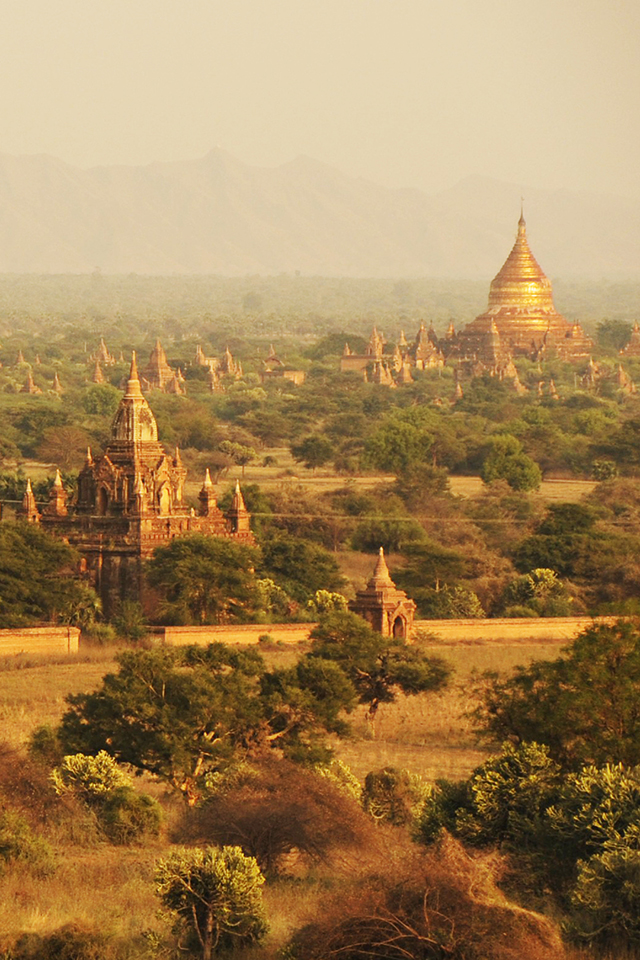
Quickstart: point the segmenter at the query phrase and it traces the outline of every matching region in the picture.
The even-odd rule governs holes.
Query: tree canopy
[[[484,693],[478,716],[481,726],[496,738],[509,738],[517,742],[532,741],[547,745],[551,756],[563,765],[574,767],[587,763],[622,762],[631,765],[640,764],[640,628],[638,622],[617,621],[613,626],[595,624],[583,632],[555,661],[536,660],[526,667],[518,667],[512,678],[492,680]]]
[[[78,552],[59,539],[53,537],[36,525],[25,523],[1,523],[0,528],[0,627],[6,628],[48,622],[88,624],[92,621],[99,609],[99,600],[94,590],[75,576],[80,560]]]

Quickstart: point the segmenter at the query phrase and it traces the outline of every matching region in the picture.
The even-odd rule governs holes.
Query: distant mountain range
[[[390,189],[345,174],[304,156],[272,169],[250,167],[218,149],[197,160],[155,163],[143,167],[107,166],[83,170],[46,155],[16,157],[0,154],[0,273],[85,273],[97,268],[106,273],[245,275],[299,272],[304,275],[376,277],[438,276],[491,279],[506,257],[514,240],[522,187],[479,177],[467,178],[448,190],[431,196],[416,189]],[[636,278],[640,276],[640,202],[611,196],[525,188],[525,209],[532,249],[548,276],[587,278]]]

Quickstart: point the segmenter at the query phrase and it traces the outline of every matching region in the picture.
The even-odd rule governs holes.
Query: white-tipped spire
[[[132,356],[130,369],[125,396],[128,397],[135,397],[142,396],[142,394],[137,367],[136,356],[135,351],[132,351]]]
[[[379,547],[379,553],[375,568],[370,583],[372,585],[393,584],[385,559],[383,546]]]

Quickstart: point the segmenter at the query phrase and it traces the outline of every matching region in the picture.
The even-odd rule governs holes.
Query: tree
[[[304,602],[318,590],[324,589],[332,591],[340,589],[344,582],[336,559],[323,547],[309,540],[280,533],[271,533],[261,537],[262,559],[259,565],[259,571],[263,576],[271,577],[283,587],[290,596],[300,602]]]
[[[546,515],[532,534],[519,543],[514,554],[514,563],[519,572],[526,573],[533,569],[545,568],[552,570],[560,576],[573,576],[582,566],[583,557],[588,561],[589,555],[593,554],[597,540],[604,537],[595,530],[596,515],[593,508],[579,503],[560,503],[550,505]]]
[[[505,479],[513,490],[533,490],[539,487],[542,477],[540,469],[536,462],[524,453],[520,442],[516,437],[506,434],[491,437],[490,449],[483,463],[481,474],[483,481],[488,484],[496,480]]]
[[[508,738],[515,742],[532,741],[547,745],[552,758],[572,769],[585,763],[621,762],[632,765],[640,763],[640,629],[637,622],[618,621],[612,626],[595,624],[586,630],[553,661],[533,661],[528,667],[519,667],[510,679],[490,681],[476,716],[482,728],[501,739]]]
[[[210,960],[217,950],[258,941],[266,934],[267,926],[262,901],[261,887],[264,879],[254,858],[245,856],[240,847],[227,846],[220,849],[213,847],[180,850],[157,862],[156,871],[156,890],[165,907],[177,914],[175,933],[186,934],[187,947],[199,947],[202,960]]]
[[[395,415],[388,418],[367,441],[365,451],[365,460],[377,469],[386,471],[398,475],[404,475],[418,463],[425,461],[429,455],[429,450],[433,442],[433,434],[418,424],[402,420]]]
[[[333,458],[335,450],[333,444],[326,436],[318,434],[312,434],[301,441],[300,443],[291,445],[291,453],[296,461],[304,463],[305,467],[312,469],[314,473],[316,468],[322,466],[328,462]]]
[[[44,430],[42,439],[37,449],[38,456],[47,463],[52,463],[61,468],[66,469],[82,465],[86,456],[86,452],[90,439],[89,434],[79,427],[62,425],[49,427]]]
[[[73,574],[79,568],[80,555],[67,544],[51,536],[36,525],[24,523],[2,523],[0,527],[0,628],[25,626],[44,621],[49,622],[74,623],[80,615],[81,624],[89,623],[99,608],[99,601],[94,591]]]
[[[69,707],[62,719],[59,736],[66,754],[79,752],[95,755],[104,750],[120,762],[152,774],[183,795],[189,805],[198,801],[207,775],[224,769],[245,753],[264,754],[275,749],[298,760],[325,760],[331,755],[325,744],[326,733],[344,734],[347,728],[341,714],[354,706],[355,689],[338,664],[305,657],[288,670],[267,672],[263,659],[256,650],[235,650],[220,643],[202,647],[124,651],[118,658],[119,672],[107,674],[97,691],[69,696]]]
[[[257,451],[251,446],[227,440],[223,440],[219,445],[219,451],[233,460],[233,462],[241,466],[242,470],[242,475],[244,478],[246,465],[257,458]]]
[[[221,537],[211,537],[203,535],[194,535],[187,537],[174,539],[167,545],[157,549],[147,566],[147,575],[150,585],[161,595],[161,616],[168,622],[205,624],[243,621],[250,617],[257,604],[257,592],[253,569],[256,562],[256,552],[252,547]]]
[[[312,647],[307,660],[326,660],[339,666],[355,688],[359,702],[367,706],[369,717],[373,718],[381,704],[394,702],[399,692],[410,695],[439,690],[446,684],[451,668],[447,662],[438,657],[428,657],[399,638],[385,637],[373,631],[363,619],[352,613],[332,613],[324,618],[311,633]]]
[[[598,343],[601,347],[608,350],[615,351],[616,354],[626,346],[629,341],[632,330],[632,324],[627,321],[612,319],[605,319],[598,322],[596,329],[596,335]]]

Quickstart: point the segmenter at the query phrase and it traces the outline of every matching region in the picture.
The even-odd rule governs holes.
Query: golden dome
[[[490,312],[502,310],[524,309],[555,313],[551,284],[539,265],[531,251],[526,234],[526,223],[522,214],[518,223],[516,241],[502,268],[491,283],[488,308]]]

